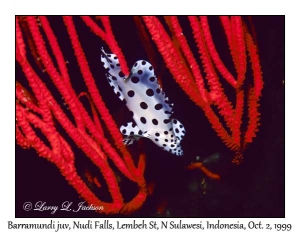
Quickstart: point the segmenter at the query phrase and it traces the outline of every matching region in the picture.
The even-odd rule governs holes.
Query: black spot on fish
[[[147,109],[148,107],[148,106],[145,102],[141,102],[140,105],[141,108],[143,109]]]
[[[149,78],[149,81],[154,82],[155,80],[155,76],[154,78],[153,76]]]
[[[138,77],[134,76],[131,78],[132,83],[136,83],[135,84],[139,82],[140,81]]]
[[[138,70],[137,74],[138,73],[140,75],[144,74],[143,73],[143,71],[142,70]]]
[[[132,97],[136,94],[135,93],[133,90],[129,90],[131,91],[128,91],[127,95],[130,97]]]
[[[161,135],[159,133],[155,133],[155,136],[159,137]]]
[[[164,135],[165,133],[167,136],[168,132],[169,131],[164,131]]]
[[[140,120],[143,124],[146,124],[146,119],[143,117],[141,117]]]
[[[143,134],[141,130],[139,130],[138,133],[140,135],[142,135]]]
[[[148,90],[147,88],[146,94],[151,97],[151,96],[155,95],[154,94],[153,90],[149,88]]]
[[[146,61],[142,61],[142,65],[146,65]]]
[[[176,127],[175,132],[178,133],[179,133],[179,131]]]
[[[152,65],[151,67],[150,65],[149,70],[152,71],[153,69]]]
[[[121,78],[125,77],[124,73],[121,71],[120,70],[119,75]]]
[[[112,80],[116,81],[117,80],[115,76],[112,76]]]
[[[164,122],[166,124],[168,124],[170,121],[170,119],[164,119],[163,123]]]
[[[158,110],[162,109],[163,105],[159,103],[160,104],[156,104],[154,108],[157,110]]]
[[[126,129],[123,129],[122,132],[122,134],[126,134]]]
[[[157,119],[153,119],[152,122],[154,125],[158,125],[158,123]]]
[[[158,95],[161,91],[160,88],[157,88],[156,91]]]

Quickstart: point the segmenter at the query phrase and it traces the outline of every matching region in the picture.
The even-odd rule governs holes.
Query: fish
[[[147,138],[154,142],[155,144],[164,150],[178,156],[183,156],[183,151],[181,146],[181,142],[186,133],[184,126],[180,121],[172,117],[174,104],[170,103],[169,99],[165,94],[159,84],[155,75],[153,66],[148,62],[144,60],[137,60],[134,64],[129,75],[125,76],[121,69],[118,57],[114,54],[107,54],[102,47],[101,50],[101,62],[106,71],[106,77],[109,84],[114,92],[127,107],[131,114],[133,121],[125,124],[120,127],[120,131],[124,136],[123,143],[126,145],[130,145],[142,138]]]

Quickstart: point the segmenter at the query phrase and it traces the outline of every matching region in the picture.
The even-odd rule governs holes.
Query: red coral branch
[[[204,163],[199,162],[195,162],[191,164],[188,167],[189,170],[198,169],[199,169],[205,174],[212,179],[218,180],[220,179],[220,175],[217,174],[212,172],[206,168],[203,164]]]
[[[110,21],[108,16],[103,16],[99,17],[104,27],[105,31],[100,28],[89,16],[82,16],[81,18],[92,31],[104,41],[106,42],[112,52],[117,55],[118,58],[120,63],[121,69],[125,75],[129,75],[129,69],[126,62],[125,58],[115,38],[111,28]]]

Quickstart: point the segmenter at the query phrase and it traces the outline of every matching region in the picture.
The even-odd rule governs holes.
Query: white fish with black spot
[[[161,148],[171,153],[179,156],[184,155],[180,143],[185,134],[185,130],[183,126],[178,120],[171,118],[173,111],[173,104],[170,104],[168,99],[158,83],[152,66],[149,62],[142,60],[137,61],[132,67],[130,75],[127,77],[121,72],[119,61],[115,54],[106,54],[102,47],[102,50],[101,60],[105,69],[107,70],[106,76],[109,83],[117,95],[127,106],[130,111],[131,111],[134,122],[130,122],[120,127],[120,131],[125,137],[123,141],[125,145],[129,145],[143,137],[148,138]]]

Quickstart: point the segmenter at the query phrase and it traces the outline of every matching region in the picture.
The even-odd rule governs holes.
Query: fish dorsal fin
[[[112,87],[115,94],[123,101],[124,99],[123,91],[119,85],[118,84],[114,76],[109,75],[111,74],[106,74],[106,76],[110,86]]]
[[[105,69],[107,70],[106,76],[110,86],[113,88],[115,94],[123,101],[124,99],[123,91],[119,85],[118,84],[118,80],[123,79],[124,81],[125,76],[121,70],[118,58],[117,57],[115,54],[106,54],[102,47],[101,52],[102,52],[101,56],[101,60]]]
[[[181,141],[185,135],[186,132],[184,127],[183,124],[182,124],[176,119],[172,119],[172,121],[173,131],[177,139],[177,140]]]

